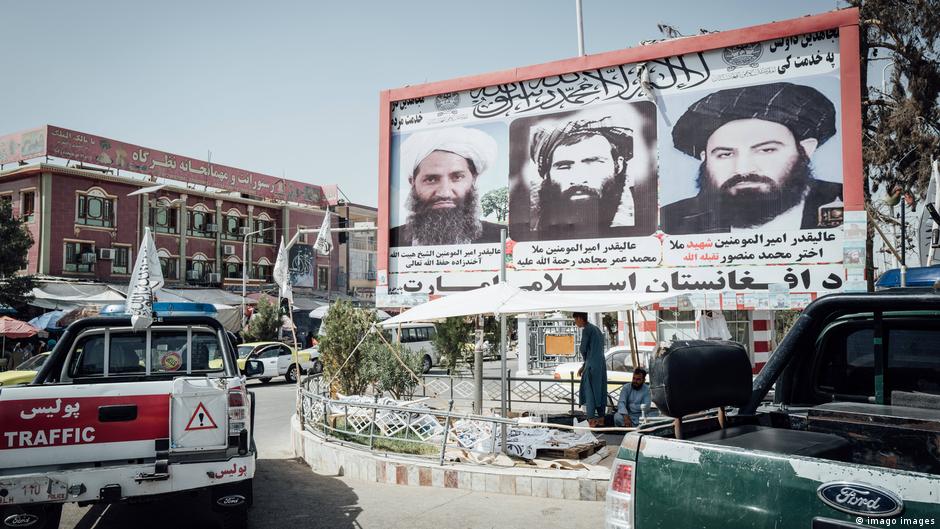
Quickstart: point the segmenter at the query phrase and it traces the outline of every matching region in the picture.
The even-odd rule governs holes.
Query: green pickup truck
[[[650,374],[652,399],[666,419],[647,425],[625,436],[614,464],[607,494],[605,520],[607,528],[805,528],[818,529],[899,526],[923,527],[940,524],[940,294],[927,289],[824,296],[806,308],[755,380],[745,348],[731,342],[698,341],[676,342],[653,360]],[[773,404],[766,398],[773,387]]]

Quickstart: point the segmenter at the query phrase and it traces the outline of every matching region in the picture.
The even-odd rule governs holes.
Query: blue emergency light
[[[153,306],[154,315],[158,317],[179,316],[202,316],[215,317],[217,310],[214,305],[208,303],[186,302],[155,302]],[[103,307],[100,312],[100,316],[127,316],[126,308],[124,304],[116,304]]]

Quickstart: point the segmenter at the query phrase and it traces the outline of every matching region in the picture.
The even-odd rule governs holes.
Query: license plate
[[[65,500],[67,496],[67,487],[66,483],[44,477],[26,477],[22,478],[16,478],[0,479],[0,505],[16,504]]]

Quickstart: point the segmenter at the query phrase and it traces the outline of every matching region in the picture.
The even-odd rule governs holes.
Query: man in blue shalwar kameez
[[[576,326],[582,330],[579,352],[582,356],[584,363],[577,373],[581,379],[579,394],[580,404],[585,406],[587,419],[591,427],[603,426],[607,399],[607,374],[604,353],[604,340],[601,330],[596,326],[588,322],[586,312],[575,312],[573,316]]]

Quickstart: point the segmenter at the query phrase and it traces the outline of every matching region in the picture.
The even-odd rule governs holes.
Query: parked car
[[[284,376],[285,380],[292,383],[296,382],[297,372],[294,360],[294,348],[280,342],[270,341],[266,342],[254,342],[237,345],[237,365],[240,372],[244,374],[247,360],[252,359],[260,360],[264,367],[263,372],[252,378],[257,378],[263,383],[267,383],[276,376]],[[303,372],[309,373],[314,366],[309,349],[297,352],[298,361]]]
[[[50,353],[46,352],[35,356],[21,363],[13,370],[4,372],[0,372],[0,386],[10,386],[22,384],[27,384],[33,381],[37,373],[44,363],[49,357]]]
[[[615,346],[608,349],[605,354],[605,362],[607,366],[608,392],[618,390],[623,384],[631,382],[634,369],[630,347]],[[553,372],[553,378],[557,380],[570,380],[572,373],[575,379],[580,379],[577,375],[578,369],[582,366],[583,362],[569,362],[557,365]]]
[[[394,326],[387,329],[391,332],[391,339],[392,343],[401,343],[404,348],[410,351],[423,354],[422,361],[422,373],[426,373],[430,371],[431,367],[438,364],[439,360],[439,356],[433,344],[433,340],[436,335],[436,329],[433,324],[423,323],[409,323]]]
[[[309,374],[319,374],[323,372],[323,365],[320,359],[320,354],[317,346],[313,346],[299,351],[301,358],[309,357],[311,365],[306,371]]]

